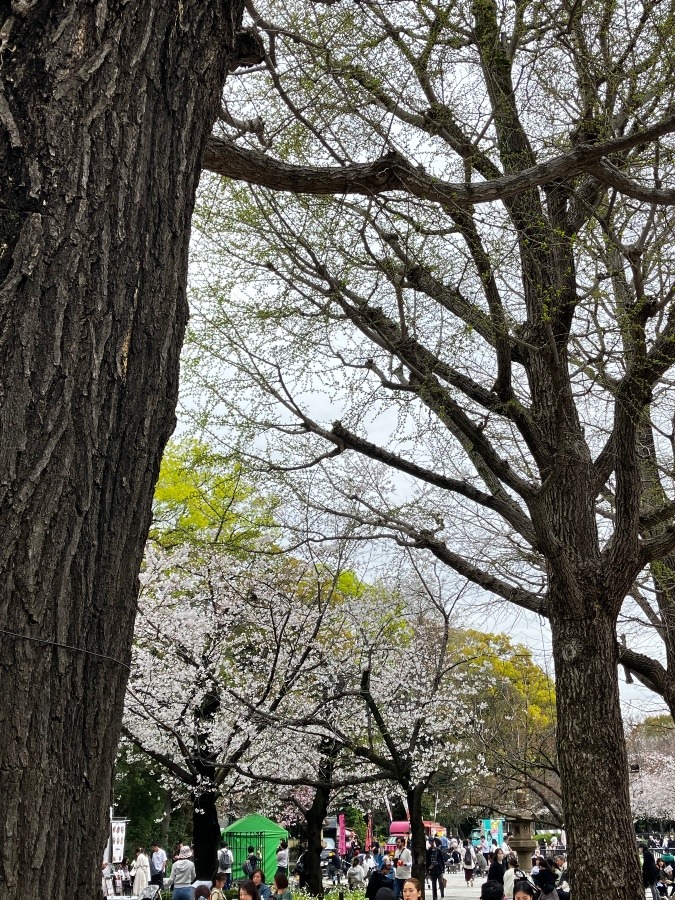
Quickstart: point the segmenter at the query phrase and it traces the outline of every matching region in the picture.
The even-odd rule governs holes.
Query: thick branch
[[[619,663],[632,673],[649,689],[665,698],[665,684],[668,677],[667,671],[658,661],[618,644]]]
[[[675,116],[670,116],[655,125],[624,137],[592,145],[582,145],[544,162],[500,178],[480,183],[450,183],[435,179],[413,165],[397,152],[388,153],[378,160],[341,167],[329,166],[308,166],[285,163],[258,150],[242,147],[227,138],[211,135],[203,159],[203,167],[216,174],[278,190],[299,193],[321,195],[357,194],[370,196],[388,191],[405,191],[419,198],[451,206],[468,207],[476,204],[510,199],[552,181],[570,178],[588,170],[606,157],[652,141],[661,136],[675,131]],[[620,182],[625,188],[633,184],[636,191],[641,188],[621,174]],[[665,196],[661,202],[670,204],[675,202],[670,192],[662,192]],[[613,167],[609,176],[605,167],[602,178],[618,178]]]

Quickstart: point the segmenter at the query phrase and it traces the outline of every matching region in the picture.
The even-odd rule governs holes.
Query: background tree
[[[244,476],[241,466],[234,460],[215,450],[207,444],[186,436],[168,443],[163,456],[153,501],[153,519],[149,538],[168,549],[182,545],[216,545],[225,552],[237,554],[252,551],[262,539],[269,545],[274,533],[274,502],[263,498],[255,492]]]
[[[248,13],[266,47],[265,63],[226,93],[222,134],[211,141],[204,161],[213,172],[268,188],[251,191],[215,180],[201,216],[213,274],[219,247],[243,261],[238,272],[202,283],[203,327],[195,346],[239,370],[233,378],[209,379],[215,397],[267,438],[256,445],[272,466],[315,466],[293,488],[304,503],[305,539],[323,539],[341,524],[354,540],[385,538],[435,557],[474,585],[550,619],[556,672],[558,755],[571,863],[581,894],[632,898],[641,890],[637,855],[622,850],[633,845],[625,749],[618,694],[616,621],[640,573],[666,559],[674,546],[670,375],[673,359],[671,203],[673,147],[671,4],[567,4],[468,2],[389,5],[367,0],[356,7],[248,4]],[[662,492],[645,491],[645,428],[652,434]],[[580,853],[600,831],[613,848],[598,865]],[[321,385],[326,403],[308,401]],[[600,774],[617,772],[611,784]]]
[[[115,768],[115,816],[127,819],[125,844],[127,855],[131,858],[134,848],[140,846],[149,849],[154,841],[159,841],[161,847],[172,848],[179,842],[184,842],[192,832],[192,807],[185,793],[175,795],[164,783],[164,773],[142,754],[135,752],[127,745],[119,752]]]
[[[0,816],[5,828],[0,866],[0,893],[5,900],[17,900],[33,882],[52,900],[97,894],[112,790],[112,773],[130,657],[138,573],[149,523],[152,494],[164,445],[174,425],[179,353],[187,316],[185,291],[189,228],[203,147],[214,118],[227,68],[236,65],[235,36],[242,12],[240,2],[181,2],[5,0],[0,4],[0,183],[0,534],[0,621],[3,632],[2,688],[4,729],[0,749]]]
[[[282,567],[258,568],[236,562],[232,555],[216,550],[207,555],[202,549],[195,557],[189,547],[169,552],[149,550],[146,558],[123,731],[126,738],[190,794],[194,810],[192,836],[198,877],[207,879],[214,871],[220,835],[217,804],[224,785],[250,750],[259,759],[269,752],[269,765],[278,770],[278,737],[262,733],[304,689],[307,679],[325,651],[317,639],[336,586],[334,578],[287,559]]]
[[[673,751],[673,735],[675,731],[672,720],[667,716],[648,718],[632,728],[628,736],[628,748],[631,771],[630,777],[631,805],[635,819],[645,823],[649,830],[660,830],[662,821],[675,821],[675,804],[670,787],[675,775],[675,755]]]
[[[552,679],[534,662],[531,651],[521,644],[515,644],[504,634],[484,634],[470,629],[455,636],[468,660],[463,669],[465,679],[470,679],[475,670],[484,686],[479,697],[474,729],[476,769],[469,783],[470,805],[494,812],[505,812],[517,806],[516,792],[528,795],[529,803],[537,813],[537,821],[560,827],[564,821],[561,805],[561,792],[556,750],[555,687]]]

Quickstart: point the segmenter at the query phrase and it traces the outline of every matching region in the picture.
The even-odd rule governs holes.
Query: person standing
[[[488,870],[487,879],[489,881],[498,881],[503,887],[504,881],[504,873],[503,854],[502,850],[499,848],[492,853],[492,861]]]
[[[406,842],[403,836],[396,837],[396,849],[394,853],[394,865],[395,869],[394,886],[394,892],[395,900],[399,900],[402,895],[404,882],[411,877],[412,857],[411,851],[406,846]]]
[[[365,893],[367,900],[375,900],[377,894],[380,888],[387,888],[391,889],[392,885],[392,868],[389,860],[385,860],[379,870],[373,872],[368,882]]]
[[[229,848],[227,842],[224,841],[218,855],[219,870],[225,875],[225,885],[224,890],[229,890],[231,883],[233,856],[232,852]]]
[[[196,877],[195,867],[191,859],[192,855],[192,851],[189,846],[183,845],[180,849],[177,860],[173,864],[169,880],[169,886],[172,890],[172,900],[191,900],[193,893],[192,884]]]
[[[264,872],[259,868],[252,873],[251,880],[255,886],[259,896],[260,900],[270,900],[271,892],[270,886],[266,884]]]
[[[643,844],[642,849],[643,860],[642,864],[643,880],[644,887],[651,890],[652,900],[659,900],[660,895],[658,890],[657,883],[659,879],[659,871],[656,865],[654,855],[652,851],[647,846]]]
[[[161,848],[157,842],[152,843],[152,854],[150,858],[150,884],[157,885],[162,889],[166,868],[167,856],[165,851]]]
[[[256,854],[256,850],[253,846],[249,846],[247,850],[248,855],[242,866],[243,872],[247,879],[251,879],[254,872],[259,869],[262,863],[262,859]]]
[[[288,877],[282,873],[277,873],[274,877],[273,881],[272,900],[292,900],[292,894],[289,885]]]
[[[505,862],[504,879],[504,895],[508,898],[512,897],[514,890],[513,890],[518,868],[518,860],[514,853],[511,853],[507,858]]]
[[[143,846],[136,849],[136,856],[134,864],[135,872],[133,888],[133,893],[139,895],[148,886],[150,877],[149,859],[145,853]]]
[[[277,874],[282,874],[287,875],[288,871],[289,853],[287,840],[281,840],[276,852]]]
[[[365,882],[365,872],[360,864],[358,855],[355,855],[352,860],[352,863],[346,874],[349,888],[352,890],[363,887]]]

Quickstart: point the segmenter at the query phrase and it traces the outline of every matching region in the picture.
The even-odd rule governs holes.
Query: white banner
[[[126,827],[126,820],[119,820],[113,819],[112,824],[112,863],[121,863],[124,858],[124,851]]]

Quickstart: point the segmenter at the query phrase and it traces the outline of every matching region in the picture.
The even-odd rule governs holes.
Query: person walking
[[[395,872],[394,883],[394,892],[395,900],[401,898],[405,881],[411,878],[412,856],[411,852],[406,846],[406,842],[403,836],[396,837],[396,849],[394,853],[394,868]]]
[[[229,848],[227,842],[223,842],[218,854],[219,871],[225,875],[225,885],[224,890],[229,890],[231,885],[233,858],[232,852]]]
[[[225,895],[227,874],[222,871],[217,871],[213,877],[213,887],[212,887],[209,900],[226,900]]]
[[[462,859],[462,863],[466,885],[474,886],[474,876],[476,864],[476,854],[469,840],[465,839],[463,842]]]
[[[437,900],[437,895],[440,891],[440,897],[444,898],[444,870],[445,866],[441,840],[437,837],[433,841],[426,854],[426,863],[427,873],[431,883],[433,900]]]

